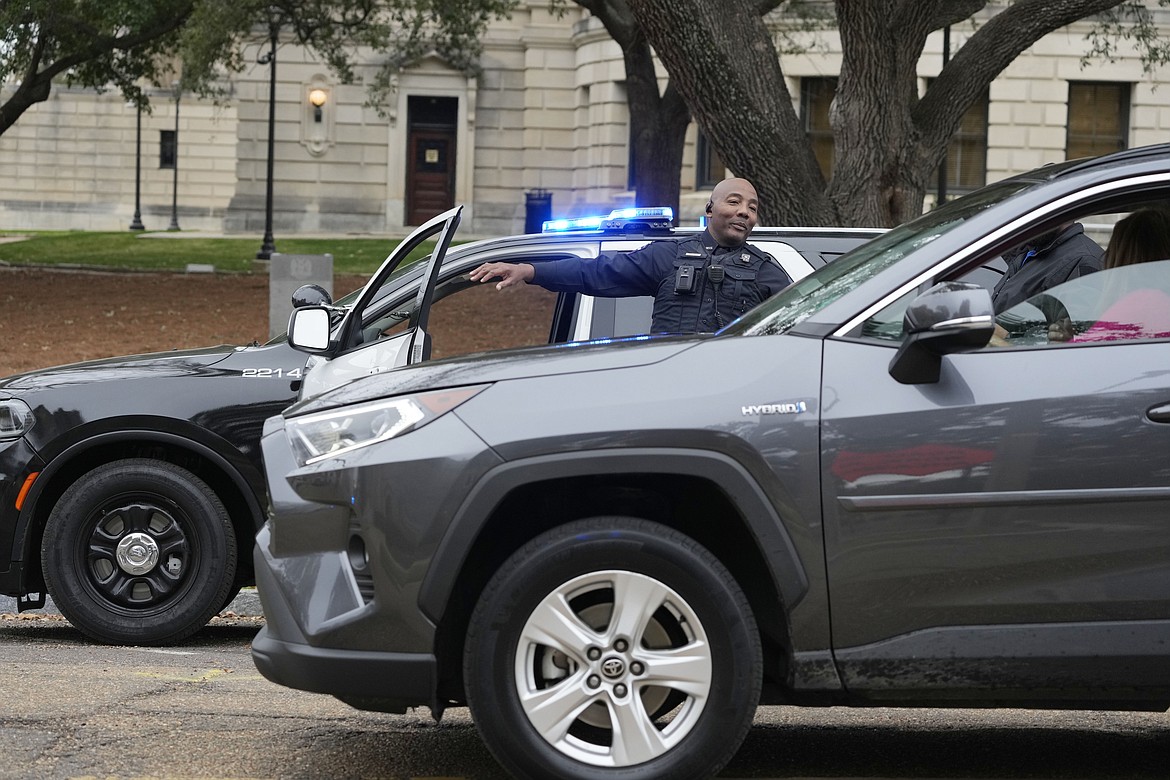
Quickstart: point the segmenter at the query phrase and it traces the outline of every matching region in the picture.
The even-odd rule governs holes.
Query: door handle
[[[1147,416],[1152,422],[1166,423],[1170,423],[1170,404],[1164,404],[1150,408],[1147,412]]]

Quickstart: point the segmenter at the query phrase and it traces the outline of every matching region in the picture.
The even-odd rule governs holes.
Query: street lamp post
[[[274,21],[269,26],[270,38],[270,51],[258,58],[258,63],[270,65],[270,86],[268,114],[267,164],[265,230],[261,248],[257,253],[256,258],[262,260],[269,260],[275,251],[273,232],[273,189],[274,167],[274,131],[276,72],[276,49],[278,41],[279,26]]]
[[[947,178],[948,158],[947,151],[944,149],[943,155],[938,174],[938,192],[936,205],[941,205],[947,201]],[[942,68],[946,67],[950,58],[950,36],[951,28],[948,24],[943,31]]]
[[[136,128],[136,164],[135,187],[135,209],[129,229],[133,231],[140,231],[146,229],[141,219],[141,207],[140,203],[141,193],[141,124],[142,110],[140,104],[136,104],[137,109]]]
[[[171,220],[168,227],[169,231],[180,231],[177,215],[178,160],[179,156],[179,113],[181,93],[181,84],[175,83],[175,115],[174,148],[173,183]]]

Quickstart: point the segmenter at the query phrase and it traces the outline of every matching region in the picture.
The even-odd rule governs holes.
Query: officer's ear
[[[705,213],[710,214],[713,209],[713,202],[709,200],[706,204],[705,209]]]

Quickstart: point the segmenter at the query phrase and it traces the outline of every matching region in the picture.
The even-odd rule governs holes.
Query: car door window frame
[[[1151,199],[1155,191],[1170,199],[1170,174],[1153,174],[1106,182],[1088,189],[1067,194],[1025,214],[1015,217],[958,252],[938,262],[932,267],[900,285],[847,320],[832,332],[831,337],[896,347],[901,343],[901,338],[893,340],[862,335],[865,324],[900,301],[908,302],[937,282],[950,279],[959,279],[981,266],[985,266],[1025,240],[1070,219],[1077,221],[1093,215],[1128,211]]]
[[[365,342],[360,337],[367,319],[367,309],[377,297],[381,289],[399,267],[422,242],[440,233],[440,241],[446,236],[448,246],[454,231],[452,223],[457,227],[463,206],[458,206],[432,218],[417,229],[397,246],[363,288],[361,294],[347,313],[338,330],[338,350],[328,358],[334,359],[362,347]],[[431,254],[429,263],[439,254],[437,242],[436,251]]]
[[[448,259],[442,265],[435,288],[448,284],[456,277],[465,275],[482,263],[498,261],[539,263],[572,258],[596,258],[598,251],[598,241],[549,244],[513,245],[468,253]],[[417,292],[403,295],[403,292],[418,283],[422,271],[414,271],[402,277],[399,284],[383,298],[377,307],[369,310],[363,320],[363,327],[367,327],[390,312],[413,299],[417,301]],[[578,306],[580,297],[575,294],[562,294],[557,304],[558,308],[550,325],[548,343],[555,343],[557,339],[559,318],[572,317]],[[411,319],[415,317],[415,310],[411,309]],[[440,297],[447,297],[452,291]]]
[[[1070,218],[1077,219],[1088,215],[1127,210],[1120,205],[1138,203],[1149,189],[1170,192],[1170,174],[1158,173],[1104,182],[1091,188],[1067,194],[1025,214],[1015,217],[972,243],[898,286],[841,323],[831,333],[834,338],[859,339],[860,325],[905,295],[924,291],[937,281],[956,277],[998,256],[1027,238],[1041,233]]]

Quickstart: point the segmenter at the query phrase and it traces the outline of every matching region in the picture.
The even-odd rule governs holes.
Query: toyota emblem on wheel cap
[[[625,667],[624,663],[621,659],[615,658],[609,658],[604,661],[601,668],[604,675],[609,678],[617,678],[623,674]]]

